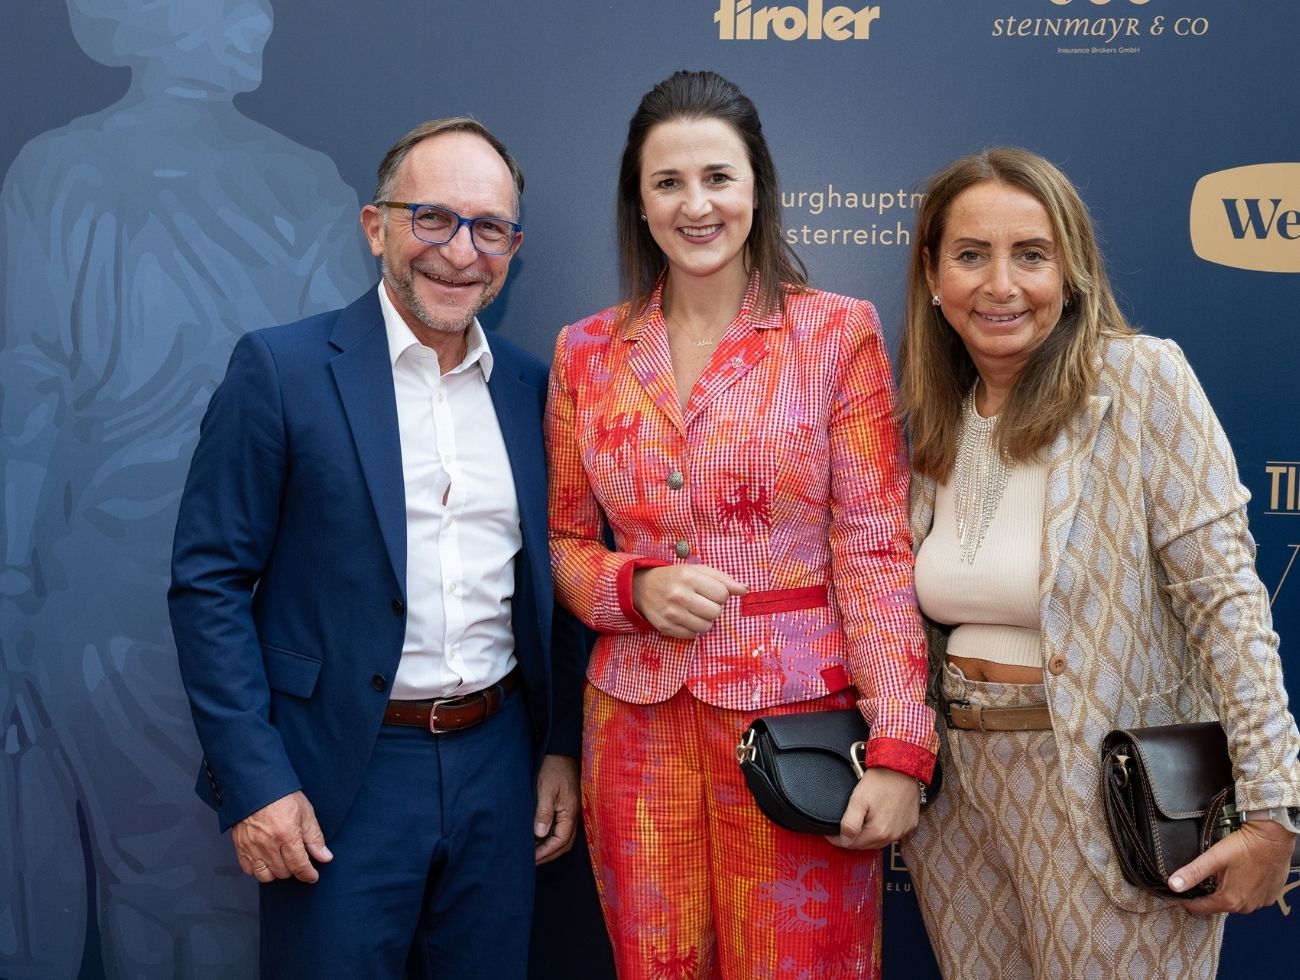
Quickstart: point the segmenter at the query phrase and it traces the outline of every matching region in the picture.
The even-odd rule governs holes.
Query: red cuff
[[[882,737],[870,739],[867,746],[866,761],[867,768],[882,767],[897,771],[927,784],[932,780],[935,761],[934,754],[914,744],[891,738]]]
[[[655,632],[654,627],[635,608],[633,598],[633,575],[637,569],[668,566],[670,562],[647,558],[633,558],[622,565],[616,575],[616,594],[620,609],[631,625],[637,630]]]

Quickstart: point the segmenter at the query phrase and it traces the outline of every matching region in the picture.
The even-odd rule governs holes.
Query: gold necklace
[[[691,341],[696,349],[701,349],[714,346],[717,342],[718,338],[708,339],[702,339],[690,332],[681,321],[675,321],[676,328],[687,335],[687,339]],[[664,313],[664,318],[666,325],[673,326],[673,322],[668,315]]]

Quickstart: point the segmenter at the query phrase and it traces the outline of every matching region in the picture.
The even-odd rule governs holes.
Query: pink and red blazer
[[[616,698],[641,705],[666,700],[684,685],[703,703],[747,712],[821,697],[853,685],[872,732],[867,761],[928,780],[936,746],[933,714],[924,701],[926,662],[922,624],[915,604],[905,451],[893,413],[893,383],[875,310],[868,302],[816,291],[786,291],[784,313],[757,314],[757,279],[681,411],[658,289],[643,313],[624,326],[624,307],[614,307],[566,327],[558,338],[550,382],[547,424],[552,562],[558,597],[600,635],[588,668],[588,682]],[[695,561],[721,569],[750,586],[748,595],[730,600],[709,631],[690,641],[658,634],[631,606],[631,578],[637,567]],[[615,551],[605,545],[604,522],[612,529]]]

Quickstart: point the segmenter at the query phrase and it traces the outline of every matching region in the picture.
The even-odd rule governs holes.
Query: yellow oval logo
[[[1204,260],[1235,268],[1276,273],[1300,273],[1300,163],[1272,163],[1227,169],[1202,176],[1194,189],[1190,209],[1190,236],[1194,252]]]

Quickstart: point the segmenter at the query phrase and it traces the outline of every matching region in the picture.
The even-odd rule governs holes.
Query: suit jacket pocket
[[[262,644],[264,665],[269,685],[273,690],[302,698],[310,697],[316,685],[321,666],[320,660],[280,648]]]
[[[1214,720],[1214,712],[1207,702],[1204,693],[1199,694],[1195,675],[1188,675],[1167,689],[1138,696],[1138,719],[1133,727],[1147,727],[1186,723],[1193,721]]]

